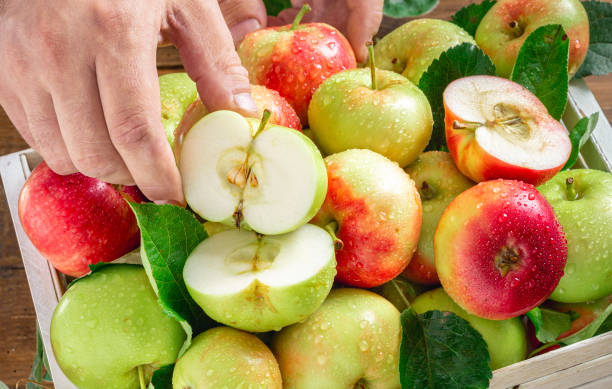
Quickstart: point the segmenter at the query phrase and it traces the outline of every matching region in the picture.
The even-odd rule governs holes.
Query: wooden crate
[[[610,332],[494,371],[490,388],[551,388],[560,389],[580,386],[584,388],[612,388],[612,332]],[[25,233],[19,221],[17,203],[20,190],[31,171],[42,159],[31,149],[0,157],[0,171],[23,260],[27,278],[55,386],[59,389],[72,389],[76,388],[64,375],[55,361],[51,347],[49,333],[51,318],[55,307],[65,290],[66,280],[62,274],[55,270],[35,248]],[[583,167],[612,171],[612,128],[591,92],[582,80],[573,80],[570,85],[568,106],[563,118],[564,123],[570,128],[581,118],[599,111],[599,122],[590,139],[582,150],[578,164]]]

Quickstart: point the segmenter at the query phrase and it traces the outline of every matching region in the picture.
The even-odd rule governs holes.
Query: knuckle
[[[119,120],[111,125],[110,131],[113,142],[117,147],[132,148],[143,144],[149,139],[151,124],[144,114],[139,112],[140,113],[130,113],[119,116]]]
[[[94,23],[104,31],[114,33],[121,31],[129,30],[130,23],[132,18],[127,9],[123,6],[117,4],[117,2],[107,1],[95,1],[92,6]]]

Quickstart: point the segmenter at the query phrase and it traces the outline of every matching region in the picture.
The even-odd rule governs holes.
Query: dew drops
[[[361,340],[359,343],[359,349],[364,352],[368,350],[369,349],[369,345],[366,340]]]

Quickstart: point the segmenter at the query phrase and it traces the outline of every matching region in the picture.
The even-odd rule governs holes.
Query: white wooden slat
[[[548,387],[558,389],[569,389],[588,381],[597,380],[606,377],[612,373],[611,365],[612,367],[612,353],[598,358],[555,373],[520,385],[518,389],[539,389]]]

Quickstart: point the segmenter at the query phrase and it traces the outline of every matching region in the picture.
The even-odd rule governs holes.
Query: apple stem
[[[393,280],[391,280],[391,282],[398,293],[405,304],[407,309],[411,307],[411,305],[399,286],[398,287],[397,281]]]
[[[264,129],[268,122],[271,116],[271,111],[267,109],[265,109],[262,116],[262,119],[258,128],[256,132],[253,137],[254,138]]]
[[[343,246],[343,244],[342,240],[337,237],[336,234],[338,228],[338,224],[336,221],[332,221],[323,227],[329,233],[333,240],[334,244],[334,246],[337,251],[342,250]]]
[[[572,201],[577,199],[577,194],[574,187],[574,181],[573,177],[568,177],[566,180],[566,193],[568,200]]]
[[[144,378],[144,374],[142,365],[140,365],[137,367],[139,379],[140,385],[140,389],[146,389],[146,386]]]
[[[305,14],[312,10],[311,8],[308,4],[304,4],[296,16],[291,26],[290,30],[294,30],[297,28]]]
[[[373,90],[377,90],[376,71],[375,63],[374,48],[373,43],[374,42],[370,41],[367,43],[368,49],[368,54],[369,64],[371,75],[371,86]]]

